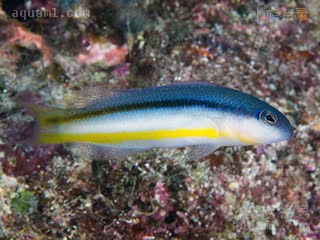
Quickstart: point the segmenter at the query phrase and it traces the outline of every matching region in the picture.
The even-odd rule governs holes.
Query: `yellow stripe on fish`
[[[174,130],[156,130],[152,131],[132,132],[123,132],[101,133],[72,133],[74,134],[66,133],[64,134],[44,133],[41,138],[41,142],[48,144],[60,143],[77,142],[88,142],[96,144],[117,144],[128,141],[152,141],[168,139],[186,138],[201,137],[212,139],[223,136],[215,129],[176,129]]]
[[[128,141],[157,141],[167,139],[190,138],[194,138],[199,137],[211,139],[224,138],[230,138],[234,137],[236,139],[238,138],[242,143],[247,144],[252,144],[256,141],[246,136],[242,136],[233,132],[220,132],[215,129],[209,128],[205,129],[186,129],[164,130],[145,131],[139,132],[123,132],[101,133],[78,133],[74,134],[66,133],[57,134],[51,133],[44,133],[41,137],[41,142],[47,144],[65,143],[76,142],[84,142],[98,144],[119,144]]]

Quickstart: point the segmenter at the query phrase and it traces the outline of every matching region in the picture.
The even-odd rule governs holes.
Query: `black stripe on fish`
[[[167,100],[145,102],[126,104],[127,105],[112,106],[104,108],[96,109],[85,109],[85,107],[83,111],[79,110],[74,113],[70,113],[70,115],[53,117],[46,119],[46,124],[50,125],[53,124],[64,123],[71,122],[87,118],[97,117],[102,115],[122,112],[126,112],[138,110],[143,110],[159,108],[172,108],[195,107],[200,107],[209,109],[214,110],[218,110],[235,113],[239,111],[239,106],[236,106],[219,102],[209,101],[205,100],[187,99],[179,99],[173,100],[165,99]],[[243,115],[249,115],[249,113],[242,112]]]

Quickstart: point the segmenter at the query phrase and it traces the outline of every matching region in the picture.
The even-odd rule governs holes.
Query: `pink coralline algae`
[[[33,33],[27,30],[20,24],[16,22],[9,22],[6,24],[0,22],[0,41],[2,42],[0,45],[0,67],[5,66],[9,70],[13,70],[17,67],[17,63],[23,59],[23,54],[17,50],[22,48],[30,50],[43,51],[43,62],[45,66],[49,65],[50,61],[51,51],[41,35]],[[34,65],[38,65],[39,62],[33,63]],[[0,14],[0,21],[1,19],[1,12]]]
[[[13,23],[10,30],[12,35],[11,36],[8,40],[8,42],[12,44],[16,44],[24,46],[28,46],[34,44],[38,50],[43,50],[43,60],[45,65],[48,65],[50,60],[50,49],[45,43],[43,37],[37,34],[31,33],[33,32],[28,31],[20,25],[15,23]]]
[[[12,145],[1,145],[0,150],[4,156],[0,160],[2,167],[3,172],[8,175],[17,177],[20,176],[31,176],[45,169],[47,164],[53,157],[57,152],[60,146],[45,146],[23,147],[24,146],[19,147],[15,147]]]
[[[130,71],[130,65],[129,63],[125,63],[125,64],[120,65],[116,67],[113,71],[113,73],[117,78],[122,79],[126,78],[129,75]]]
[[[89,39],[84,41],[87,46],[85,51],[87,52],[81,53],[77,56],[77,59],[80,64],[88,65],[97,63],[102,62],[100,63],[104,64],[109,67],[118,65],[124,62],[125,61],[128,54],[128,50],[126,45],[122,46],[118,46],[109,42],[94,42],[93,40]]]
[[[161,207],[165,207],[168,203],[169,199],[169,193],[164,183],[160,181],[156,183],[155,192],[155,198]]]

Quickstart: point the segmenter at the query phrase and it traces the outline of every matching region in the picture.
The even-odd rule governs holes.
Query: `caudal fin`
[[[44,136],[49,131],[53,133],[59,134],[56,126],[49,124],[52,119],[60,118],[66,115],[66,110],[54,108],[43,105],[40,99],[35,95],[31,93],[26,91],[21,93],[17,97],[17,104],[29,110],[31,114],[35,117],[35,125],[32,133],[30,137],[21,141],[21,143],[30,144],[45,144],[46,142]]]

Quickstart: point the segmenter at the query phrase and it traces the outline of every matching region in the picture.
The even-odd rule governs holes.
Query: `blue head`
[[[239,120],[240,124],[236,124],[237,128],[237,131],[242,138],[242,142],[249,144],[265,144],[283,141],[287,140],[291,138],[293,134],[293,129],[290,123],[284,114],[265,102],[255,97],[242,93],[242,94],[246,95],[243,99],[242,105],[244,109],[241,109],[247,113],[241,116]]]
[[[265,102],[251,95],[232,89],[221,87],[216,87],[215,93],[220,95],[221,103],[227,106],[229,114],[226,114],[228,120],[226,124],[221,124],[220,128],[225,136],[230,139],[233,139],[234,145],[241,144],[245,145],[258,144],[265,144],[283,141],[290,139],[293,134],[293,129],[287,118],[279,111]]]

